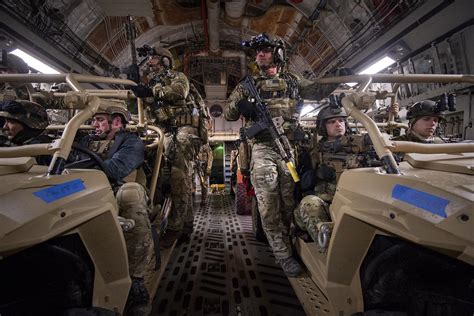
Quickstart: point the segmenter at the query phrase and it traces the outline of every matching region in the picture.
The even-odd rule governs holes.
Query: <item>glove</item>
[[[398,117],[399,111],[399,107],[398,103],[393,103],[389,108],[389,113],[392,113],[394,117],[394,118]]]
[[[138,84],[137,86],[132,86],[131,89],[135,95],[135,96],[140,98],[153,97],[153,90],[147,87],[142,84]]]
[[[311,169],[303,173],[300,179],[300,187],[302,192],[305,192],[313,190],[317,182],[316,175],[315,171]]]
[[[328,182],[334,181],[336,178],[336,174],[335,170],[327,165],[322,164],[317,170],[316,173],[317,178]]]
[[[251,118],[254,114],[254,104],[244,99],[245,100],[241,100],[237,103],[237,107],[239,111],[243,116],[247,118]]]

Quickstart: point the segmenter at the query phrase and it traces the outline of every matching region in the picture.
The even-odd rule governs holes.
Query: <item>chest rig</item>
[[[95,140],[91,142],[90,142],[88,148],[89,146],[89,149],[96,153],[102,160],[106,160],[108,158],[107,155],[114,142],[113,140]]]
[[[153,116],[155,117],[158,124],[171,127],[191,126],[198,127],[198,117],[194,118],[193,119],[194,99],[189,93],[186,99],[183,96],[182,100],[176,100],[172,102],[166,99],[160,100],[150,100],[152,104],[151,108]],[[150,80],[148,86],[153,89],[158,84],[163,87],[171,85],[177,77],[176,73],[170,70],[167,70],[156,75]]]
[[[272,78],[260,77],[256,78],[256,83],[257,89],[261,97],[265,102],[272,117],[281,116],[283,117],[285,121],[293,119],[296,112],[297,105],[300,101],[298,85],[295,77],[287,73],[281,73]]]
[[[353,135],[351,136],[345,136],[333,141],[326,141],[319,144],[319,158],[320,164],[324,164],[331,167],[335,170],[338,180],[341,173],[346,169],[350,169],[364,167],[366,166],[366,157],[365,152],[369,149],[363,136],[359,135]]]

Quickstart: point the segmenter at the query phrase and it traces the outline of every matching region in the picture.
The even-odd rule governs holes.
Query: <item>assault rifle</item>
[[[133,20],[131,16],[127,16],[127,22],[128,22],[125,27],[127,39],[129,41],[130,45],[132,61],[132,64],[128,67],[127,72],[129,79],[137,83],[141,82],[140,81],[140,77],[139,68],[137,61],[136,51],[135,46],[136,32],[135,28],[133,24]]]
[[[245,130],[246,138],[252,138],[262,131],[267,130],[270,134],[282,158],[285,162],[292,177],[295,182],[299,182],[299,177],[295,168],[294,159],[288,139],[285,134],[282,126],[284,122],[282,117],[272,118],[264,102],[260,96],[254,83],[250,76],[246,76],[240,84],[249,91],[251,97],[254,101],[257,119],[253,125]]]

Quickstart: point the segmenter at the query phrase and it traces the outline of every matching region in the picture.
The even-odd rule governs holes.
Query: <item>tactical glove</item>
[[[328,182],[334,181],[336,178],[336,174],[335,170],[327,165],[323,164],[317,169],[316,174],[317,178]]]
[[[252,118],[250,117],[254,116],[254,104],[244,99],[245,100],[241,100],[237,103],[237,107],[239,111],[243,116],[247,118]]]
[[[147,87],[142,84],[138,84],[137,86],[132,86],[131,89],[135,95],[135,96],[140,98],[153,97],[153,90]]]
[[[315,170],[311,169],[312,170],[308,170],[303,173],[300,179],[300,186],[301,192],[305,192],[313,190],[317,182],[317,180]]]

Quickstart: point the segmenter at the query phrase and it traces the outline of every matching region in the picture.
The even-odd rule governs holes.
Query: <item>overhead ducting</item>
[[[207,0],[208,18],[209,40],[209,49],[212,53],[216,53],[220,51],[220,47],[219,40],[220,42],[219,33],[219,20],[220,2],[217,0]]]

